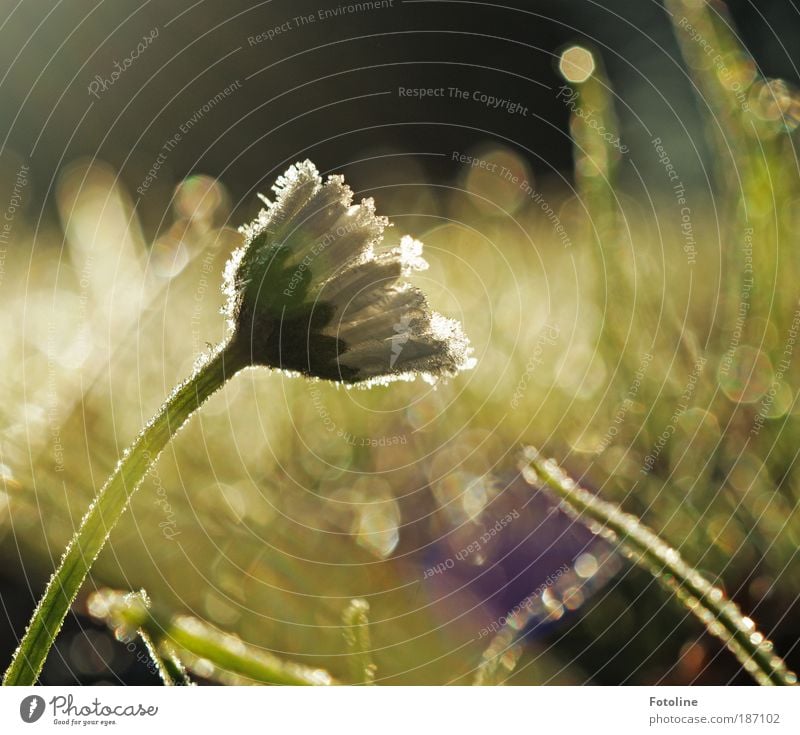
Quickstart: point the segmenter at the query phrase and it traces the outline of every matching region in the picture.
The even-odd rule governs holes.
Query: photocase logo
[[[22,720],[27,723],[32,723],[37,721],[43,715],[45,708],[45,701],[41,696],[35,695],[26,696],[21,702],[20,707],[20,715]]]

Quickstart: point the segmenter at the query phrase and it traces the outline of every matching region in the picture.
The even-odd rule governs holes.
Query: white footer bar
[[[800,733],[800,690],[792,688],[726,687],[618,687],[503,687],[489,688],[453,687],[367,687],[307,688],[273,687],[206,687],[172,688],[147,687],[85,688],[0,688],[0,731],[5,734],[80,731],[127,733],[185,731],[189,728],[229,735],[231,726],[256,727],[258,732],[281,733],[323,733],[329,735],[378,732],[382,735],[418,735],[434,732],[481,733],[516,732],[582,732],[597,734],[660,733]]]

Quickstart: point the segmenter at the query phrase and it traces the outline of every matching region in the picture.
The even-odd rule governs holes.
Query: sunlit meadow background
[[[461,153],[497,164],[495,173],[454,161],[449,181],[431,181],[413,156],[388,153],[394,182],[372,189],[356,162],[343,168],[358,197],[371,195],[393,222],[388,244],[407,232],[423,240],[431,269],[415,278],[438,311],[461,320],[475,347],[476,370],[433,388],[420,380],[363,392],[257,370],[240,374],[203,408],[164,453],[104,551],[45,672],[45,682],[158,681],[154,673],[86,611],[94,589],[145,590],[161,615],[190,614],[286,660],[324,668],[342,682],[359,679],[341,617],[354,597],[368,601],[370,649],[378,683],[472,683],[491,640],[484,631],[565,564],[570,570],[547,588],[495,680],[513,683],[718,683],[748,681],[736,661],[651,579],[550,508],[549,501],[518,478],[519,448],[529,442],[544,449],[585,485],[640,516],[731,595],[797,669],[799,576],[798,375],[792,344],[798,328],[800,192],[795,146],[800,98],[788,84],[765,80],[722,21],[694,4],[670,3],[713,156],[706,194],[687,190],[688,221],[670,187],[657,194],[631,183],[632,161],[573,110],[574,176],[536,177],[515,145],[490,140]],[[0,324],[2,331],[0,541],[6,562],[3,608],[18,635],[76,524],[124,449],[199,355],[224,334],[219,285],[223,264],[240,239],[234,227],[258,210],[256,200],[236,205],[223,182],[198,173],[178,185],[154,240],[145,239],[130,191],[101,160],[75,160],[60,167],[53,188],[58,220],[38,221],[19,210],[2,260]],[[570,50],[562,59],[562,72],[578,95],[574,102],[611,130],[619,129],[613,109],[622,104],[606,81],[601,54]],[[725,57],[717,66],[677,20],[684,16]],[[201,680],[229,682],[211,660],[192,660]],[[8,202],[19,182],[21,160],[4,164]],[[649,140],[636,154],[669,175]]]

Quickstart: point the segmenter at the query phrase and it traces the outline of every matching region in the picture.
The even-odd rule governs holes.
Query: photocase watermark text
[[[269,42],[296,29],[335,18],[358,13],[394,8],[394,0],[366,0],[368,1],[339,5],[334,8],[320,8],[315,12],[298,15],[284,22],[247,37],[248,45],[252,47],[265,42]]]
[[[163,166],[166,162],[169,155],[180,143],[185,135],[196,125],[214,108],[225,99],[243,86],[241,81],[237,79],[219,92],[194,111],[191,117],[186,119],[163,145],[147,174],[136,190],[139,195],[144,196],[149,188],[155,183]]]
[[[18,210],[23,204],[23,191],[29,182],[28,175],[30,170],[27,164],[22,164],[17,171],[11,195],[0,222],[0,285],[6,276],[6,263],[8,247],[13,229],[13,224]]]
[[[587,110],[578,105],[579,95],[578,91],[569,85],[562,85],[559,89],[556,95],[556,99],[562,100],[563,102],[576,117],[581,118],[588,127],[592,129],[613,148],[617,149],[620,153],[625,154],[629,152],[629,147],[622,144],[618,134],[608,130],[598,119],[594,117],[596,111],[592,109]]]
[[[115,61],[113,70],[105,76],[97,74],[88,85],[88,93],[92,96],[99,100],[104,93],[117,82],[120,78],[135,62],[158,37],[159,33],[159,29],[157,27],[153,29],[140,40],[136,47],[129,52],[129,54],[120,61]]]
[[[425,579],[441,574],[455,567],[457,561],[464,561],[470,556],[478,552],[507,526],[520,517],[519,511],[514,509],[496,521],[494,525],[490,527],[478,537],[458,551],[453,557],[449,557],[443,561],[426,569],[423,574],[423,579]]]
[[[497,633],[500,629],[504,627],[509,620],[520,616],[527,617],[527,615],[534,607],[537,600],[555,584],[562,576],[570,571],[568,565],[564,564],[551,574],[547,576],[545,580],[536,590],[515,606],[504,616],[502,616],[488,625],[481,629],[478,639]]]
[[[697,252],[692,220],[692,211],[687,200],[685,187],[673,163],[670,159],[660,137],[656,137],[651,142],[672,186],[672,191],[679,209],[680,221],[680,230],[683,243],[682,248],[687,258],[687,263],[692,266],[696,261]]]
[[[326,431],[336,435],[340,439],[351,446],[378,448],[405,445],[409,442],[405,434],[374,436],[358,436],[339,426],[333,418],[323,402],[321,391],[315,384],[310,389],[312,404],[320,417]]]
[[[546,217],[551,223],[564,248],[571,247],[571,241],[559,217],[544,197],[533,186],[526,178],[517,176],[512,170],[489,160],[457,151],[452,151],[451,160],[471,167],[480,169],[496,175],[503,180],[519,188],[531,201],[539,206]]]
[[[537,338],[533,351],[526,364],[526,368],[517,385],[511,400],[511,407],[515,409],[519,407],[520,403],[526,392],[530,381],[536,370],[543,362],[542,357],[547,346],[552,346],[556,344],[560,334],[560,329],[556,324],[552,324],[548,322],[544,326]]]
[[[695,363],[687,383],[680,397],[667,425],[657,439],[651,451],[645,458],[640,472],[646,475],[652,470],[663,449],[677,429],[679,419],[688,410],[700,376],[707,361],[706,357],[699,357]]]
[[[397,91],[398,98],[412,98],[420,100],[431,98],[444,98],[459,101],[470,101],[475,102],[492,110],[497,110],[505,112],[510,115],[529,116],[529,108],[520,102],[508,98],[495,96],[480,90],[463,89],[459,87],[410,87],[398,86]]]
[[[147,474],[152,480],[156,490],[157,497],[155,504],[161,508],[166,517],[158,524],[165,538],[172,540],[180,534],[180,530],[178,530],[174,512],[168,500],[167,491],[163,484],[155,465],[151,463],[151,455],[147,450],[144,455],[149,467]]]
[[[605,450],[619,433],[619,428],[624,422],[626,415],[634,404],[635,400],[638,395],[646,372],[653,360],[653,355],[649,353],[644,353],[641,358],[640,363],[625,397],[618,407],[613,420],[596,451],[599,454]]]
[[[719,369],[719,376],[726,376],[730,372],[737,349],[741,341],[751,304],[751,293],[754,285],[753,254],[753,236],[754,230],[751,226],[745,229],[742,249],[743,253],[743,262],[740,298],[733,330],[728,348],[721,359]]]
[[[735,96],[741,110],[749,112],[750,108],[745,88],[734,76],[734,70],[728,66],[722,53],[718,52],[702,33],[689,22],[685,16],[678,23],[679,27],[684,28],[692,41],[696,43],[710,59],[719,77]]]
[[[791,366],[794,349],[800,330],[800,301],[793,315],[793,318],[788,330],[787,337],[784,344],[784,349],[780,359],[776,366],[776,370],[767,393],[763,397],[750,434],[755,437],[759,434],[772,408],[782,384],[785,375]]]

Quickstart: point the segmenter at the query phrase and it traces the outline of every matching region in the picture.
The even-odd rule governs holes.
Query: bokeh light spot
[[[569,82],[576,83],[583,83],[591,76],[595,69],[595,62],[592,53],[588,50],[580,46],[574,45],[562,52],[559,62],[559,69],[564,78]]]
[[[744,345],[736,348],[729,359],[721,361],[718,375],[719,385],[730,400],[741,403],[752,403],[758,401],[768,390],[773,377],[773,368],[770,360],[763,352],[752,346]]]

